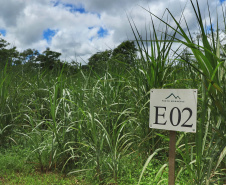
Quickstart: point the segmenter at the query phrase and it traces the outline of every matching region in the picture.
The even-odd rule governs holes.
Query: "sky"
[[[0,0],[0,29],[1,37],[10,43],[12,47],[15,45],[20,52],[28,48],[35,49],[42,53],[48,46],[51,50],[62,53],[61,60],[68,61],[76,61],[86,65],[90,56],[96,53],[117,47],[120,43],[126,40],[134,40],[134,36],[130,25],[129,20],[134,22],[141,35],[145,38],[147,28],[151,22],[150,14],[145,9],[160,17],[167,17],[165,11],[167,7],[178,20],[180,18],[182,10],[184,9],[184,15],[189,26],[190,31],[194,33],[198,32],[198,28],[194,13],[191,5],[190,0]],[[222,19],[222,6],[225,10],[226,4],[225,0],[209,0],[211,12],[211,17],[213,22],[217,20],[217,12],[220,20]],[[210,27],[208,17],[207,0],[198,0],[203,16],[203,21],[207,21],[207,28]],[[162,25],[157,19],[152,19],[160,34]],[[173,21],[169,19],[169,21],[173,26]],[[182,26],[186,29],[185,24]]]

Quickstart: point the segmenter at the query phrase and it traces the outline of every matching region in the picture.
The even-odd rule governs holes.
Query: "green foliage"
[[[112,52],[111,50],[107,50],[103,52],[99,52],[93,55],[89,58],[89,62],[88,65],[94,70],[99,72],[104,71],[107,69],[107,63],[109,60]]]
[[[111,59],[114,61],[120,61],[121,63],[125,63],[129,66],[134,68],[135,62],[136,53],[138,50],[135,45],[134,41],[125,41],[121,43],[118,47],[113,50]]]
[[[7,182],[15,177],[17,183],[25,184],[25,180],[18,179],[17,171],[22,172],[32,168],[45,173],[55,171],[59,172],[70,177],[75,176],[83,184],[167,184],[168,164],[168,145],[169,137],[166,131],[152,130],[148,128],[150,88],[198,88],[198,126],[196,134],[179,133],[176,145],[176,183],[183,184],[225,184],[226,163],[225,159],[226,151],[225,145],[226,141],[225,117],[226,91],[225,61],[219,51],[225,52],[225,48],[220,45],[219,37],[213,36],[207,39],[199,9],[198,2],[196,6],[192,3],[201,30],[202,46],[196,44],[188,32],[184,31],[177,20],[169,13],[176,24],[176,28],[159,18],[167,27],[159,35],[152,20],[151,33],[147,38],[143,39],[139,33],[135,23],[129,20],[135,37],[137,50],[134,43],[129,41],[124,42],[115,49],[95,54],[90,58],[87,66],[63,64],[59,59],[60,54],[49,49],[40,54],[35,50],[27,50],[20,54],[22,65],[12,65],[5,60],[0,72],[0,162],[3,167],[2,173],[6,173],[3,179]],[[169,55],[175,40],[189,48],[180,54],[175,50],[173,58]],[[30,176],[26,176],[28,184],[33,182]],[[175,37],[176,33],[182,36],[180,40]],[[34,179],[40,176],[33,172]],[[6,47],[6,43],[2,41],[2,48]],[[25,70],[26,66],[30,66],[32,70]],[[6,169],[12,170],[12,177]],[[55,182],[50,174],[49,179]],[[140,56],[135,56],[138,51]],[[169,32],[170,28],[174,32]],[[15,165],[15,161],[20,161]]]
[[[222,182],[225,176],[225,171],[223,170],[216,171],[223,158],[225,158],[225,114],[221,114],[224,112],[225,96],[225,92],[223,95],[223,90],[225,87],[225,76],[221,72],[226,70],[224,66],[225,61],[221,61],[220,50],[218,22],[217,25],[216,40],[215,40],[213,28],[211,31],[211,36],[208,40],[204,25],[202,21],[202,16],[200,12],[198,0],[196,1],[196,5],[191,1],[200,29],[200,34],[203,46],[197,45],[192,39],[188,26],[187,28],[188,32],[186,33],[181,26],[181,22],[176,20],[169,10],[167,11],[176,24],[176,28],[173,27],[165,21],[147,10],[145,10],[158,19],[168,27],[172,29],[175,33],[179,34],[183,39],[178,39],[171,36],[173,38],[177,41],[183,44],[190,49],[195,60],[192,60],[184,54],[180,56],[182,58],[181,62],[188,64],[185,69],[183,66],[183,72],[187,68],[193,69],[189,71],[194,74],[193,70],[201,76],[201,81],[198,89],[202,96],[199,108],[200,111],[198,115],[198,127],[195,141],[195,145],[188,145],[187,139],[183,149],[178,149],[183,159],[180,164],[185,166],[189,172],[190,178],[189,184],[210,184],[216,182]],[[196,151],[197,152],[193,153],[194,146]],[[210,16],[210,25],[212,25],[211,18]],[[183,154],[184,150],[187,154]],[[182,74],[181,74],[181,76],[187,76]],[[192,157],[188,158],[190,154]],[[147,168],[145,164],[144,169]],[[197,165],[193,165],[194,162]]]
[[[25,50],[24,51],[20,53],[20,57],[21,63],[25,63],[23,64],[28,67],[31,71],[32,68],[37,68],[39,67],[39,63],[38,65],[36,60],[39,55],[40,55],[38,51],[34,49],[27,49]]]
[[[17,58],[19,54],[19,53],[16,49],[16,47],[8,48],[8,47],[10,44],[6,41],[4,39],[0,38],[0,70],[2,67],[3,69],[7,62],[10,67],[15,61],[16,65],[18,63],[18,59]],[[1,37],[1,33],[0,35]]]
[[[44,69],[52,70],[56,65],[57,62],[59,62],[59,58],[61,54],[61,53],[53,51],[50,50],[50,48],[46,48],[45,52],[44,50],[42,54],[38,55],[36,61],[40,62],[40,67]]]
[[[8,68],[14,67],[14,71],[18,70],[19,71],[21,70],[25,72],[31,71],[31,70],[35,72],[41,69],[45,71],[45,70],[50,71],[57,74],[58,73],[64,68],[66,73],[76,73],[79,66],[76,62],[73,61],[70,63],[65,62],[61,61],[59,57],[60,57],[61,53],[50,50],[50,48],[46,48],[46,49],[41,55],[38,50],[34,49],[27,49],[21,52],[17,51],[16,47],[10,47],[10,43],[1,38],[0,39],[0,71],[2,71],[6,65],[7,63]]]
[[[37,161],[34,161],[34,159],[32,151],[27,147],[26,149],[21,145],[17,145],[7,149],[1,149],[0,152],[0,163],[1,167],[0,172],[0,184],[23,184],[27,185],[36,184],[68,184],[73,184],[78,181],[78,179],[74,177],[66,177],[58,172],[45,173],[41,173],[37,171]]]
[[[118,73],[119,69],[124,72],[126,68],[127,69],[135,66],[135,62],[136,54],[137,50],[134,42],[132,41],[125,41],[115,48],[116,49],[111,50],[107,50],[103,52],[99,52],[93,55],[89,58],[89,62],[88,64],[91,68],[93,70],[98,73],[105,72],[108,70],[112,71],[115,70],[116,70]]]
[[[29,164],[27,160],[27,156],[29,155],[31,151],[27,148],[28,149],[24,149],[23,146],[12,146],[11,148],[7,149],[1,149],[0,152],[0,159],[1,157],[0,164],[1,166],[0,175],[16,172],[22,172],[26,173],[27,172],[31,172],[32,170],[33,165]]]
[[[79,181],[79,180],[73,177],[66,177],[66,179],[63,175],[55,173],[45,173],[47,174],[35,172],[33,173],[26,173],[28,174],[20,173],[14,173],[3,175],[0,180],[0,183],[10,185],[20,184],[27,185],[41,184],[45,185],[52,184],[61,184],[66,185],[77,184],[82,184],[83,182],[81,179],[81,183]]]

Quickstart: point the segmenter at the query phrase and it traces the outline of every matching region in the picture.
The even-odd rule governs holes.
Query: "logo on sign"
[[[183,103],[185,102],[179,99],[182,99],[178,96],[177,96],[173,93],[172,93],[164,99],[163,98],[162,102],[178,102]]]
[[[169,97],[173,96],[175,99],[179,99],[177,98],[182,99],[178,96],[176,96],[172,93],[166,98],[165,99],[171,98]]]

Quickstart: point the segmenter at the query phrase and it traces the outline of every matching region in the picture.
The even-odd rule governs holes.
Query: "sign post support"
[[[196,131],[196,127],[197,105],[197,89],[152,89],[150,93],[150,115],[149,126],[150,128],[168,130],[170,131],[169,154],[169,166],[168,185],[175,185],[175,165],[176,143],[176,131],[188,132],[195,133]]]

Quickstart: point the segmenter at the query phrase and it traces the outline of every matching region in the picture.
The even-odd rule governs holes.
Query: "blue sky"
[[[48,28],[49,29],[44,30],[43,33],[43,39],[45,39],[49,44],[51,41],[53,36],[54,38],[55,34],[56,36],[57,30],[53,30]]]
[[[6,36],[6,30],[4,29],[0,29],[0,34],[4,36]]]
[[[0,0],[0,32],[7,41],[17,47],[20,52],[26,49],[36,49],[42,52],[48,47],[52,50],[62,53],[61,58],[62,60],[87,62],[88,58],[97,52],[112,49],[127,39],[133,40],[134,36],[129,23],[127,15],[133,20],[142,37],[146,36],[145,26],[149,26],[151,16],[140,7],[148,8],[153,13],[161,17],[167,7],[176,17],[180,17],[181,10],[186,4],[185,13],[186,20],[192,33],[196,33],[198,29],[190,1],[178,0],[116,0],[112,1],[108,0],[31,0],[27,1],[21,0]],[[220,17],[223,8],[219,5],[226,6],[225,0],[211,0],[209,2],[212,13],[212,20],[216,21],[216,9]],[[208,20],[208,14],[206,6],[206,0],[198,0],[203,14],[203,20]],[[158,20],[153,19],[159,30],[160,29]],[[223,20],[219,18],[219,22]]]
[[[85,9],[82,4],[76,5],[67,3],[63,3],[59,1],[55,1],[57,2],[54,2],[53,6],[56,7],[56,6],[60,6],[64,7],[70,11],[71,12],[72,12],[87,13]]]
[[[95,36],[90,37],[89,40],[92,41],[95,37],[101,39],[99,38],[103,38],[107,36],[108,36],[109,33],[107,29],[106,29],[101,26],[102,27],[99,27],[97,31],[97,35]],[[89,30],[95,29],[95,27],[88,27]]]
[[[64,3],[60,2],[62,1],[57,1],[53,3],[53,6],[56,7],[58,6],[59,8],[59,6],[64,8],[72,13],[77,12],[83,14],[88,13],[95,14],[100,18],[101,15],[97,12],[95,12],[87,11],[82,3],[82,2],[75,5],[76,4]]]
[[[214,24],[212,24],[212,28],[211,27],[211,25],[208,25],[206,28],[207,33],[211,33],[211,28],[212,30],[213,28],[213,32],[215,29],[214,28]]]
[[[104,37],[108,35],[108,30],[103,28],[104,27],[100,27],[97,33],[98,33],[98,36],[99,38]]]

